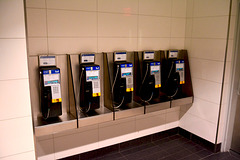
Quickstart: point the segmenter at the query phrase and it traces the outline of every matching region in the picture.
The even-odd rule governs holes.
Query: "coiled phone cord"
[[[79,90],[80,88],[79,93],[79,98],[80,102],[79,100],[79,104],[80,108],[79,106],[81,112],[84,112],[81,107],[81,100],[80,101],[81,97],[80,99],[81,96],[81,79],[82,81],[83,72],[84,68],[82,68],[82,71],[80,77],[80,85]],[[89,106],[87,110],[85,111],[88,112],[90,110],[91,102],[89,102]]]
[[[146,79],[147,74],[149,69],[149,64],[147,64],[147,68],[145,74],[145,75],[142,82],[141,89],[139,90],[142,90],[142,86],[144,83]],[[151,95],[151,97],[147,100],[143,100],[140,96],[140,98],[144,103],[148,103],[150,100],[151,102],[151,100],[153,96],[153,91]]]
[[[112,96],[114,100],[114,95],[113,93],[116,81],[119,70],[120,70],[119,65],[117,65],[117,70],[114,80],[112,90],[112,94],[113,96]],[[117,106],[112,106],[116,109],[117,109],[123,104],[125,97],[123,96],[121,103]]]
[[[49,117],[50,113],[50,108],[48,108],[48,112],[46,118],[43,114],[43,117],[46,121]]]
[[[166,82],[169,80],[171,73],[173,69],[173,65],[175,63],[172,61],[170,72],[169,71],[168,77]],[[177,87],[174,94],[167,97],[171,98],[175,97],[178,92],[178,89],[180,88]]]

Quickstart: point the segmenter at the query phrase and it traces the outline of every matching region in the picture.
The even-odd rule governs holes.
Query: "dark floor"
[[[187,139],[182,136],[177,134],[166,138],[159,139],[155,141],[147,141],[141,144],[137,145],[128,145],[132,147],[124,146],[120,151],[119,149],[114,151],[114,149],[109,152],[101,154],[92,154],[89,158],[89,154],[82,154],[62,159],[65,160],[120,160],[196,160],[200,159],[205,160],[240,160],[240,155],[230,152],[218,153],[214,153],[195,143]]]

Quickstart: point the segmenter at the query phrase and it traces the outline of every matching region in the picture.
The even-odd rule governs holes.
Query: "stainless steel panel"
[[[47,121],[42,119],[41,109],[40,104],[40,92],[38,66],[38,56],[33,56],[29,57],[29,73],[31,100],[31,105],[33,112],[33,121],[35,130],[35,134],[36,136],[40,136],[54,133],[62,131],[69,129],[72,129],[77,128],[76,112],[75,115],[72,111],[73,114],[70,113],[68,87],[68,76],[67,59],[67,55],[56,55],[56,59],[57,67],[59,67],[61,71],[61,84],[62,106],[62,115],[52,121]]]
[[[148,105],[147,104],[145,113],[149,113],[158,111],[170,108],[170,101],[166,102],[165,102],[154,104]]]
[[[79,54],[76,54],[70,55],[70,58],[72,70],[73,84],[75,99],[77,111],[78,119],[78,127],[81,127],[96,124],[113,120],[113,113],[109,109],[104,106],[104,82],[103,74],[104,70],[103,59],[103,54],[101,53],[96,53],[95,56],[95,64],[98,64],[100,67],[100,73],[101,87],[100,108],[88,113],[85,113],[81,112],[80,107],[80,95],[79,91],[80,91],[79,71],[80,64],[79,61]]]
[[[139,104],[135,102],[131,102],[133,103],[128,104],[127,109],[115,109],[115,120],[129,117],[140,115],[144,114],[144,107]]]
[[[113,119],[113,112],[108,109],[104,107],[100,107],[102,108],[95,110],[95,115],[88,115],[81,113],[79,113],[81,118],[79,120],[78,118],[79,127],[83,127],[85,126],[97,124],[105,122],[112,121]]]
[[[70,114],[64,114],[54,121],[55,122],[48,123],[40,117],[39,117],[34,121],[35,127],[35,136],[42,136],[56,133],[67,130],[77,128],[77,122],[75,118]]]
[[[171,107],[174,107],[184,105],[193,103],[193,97],[185,97],[187,98],[183,98],[174,100],[171,101]]]

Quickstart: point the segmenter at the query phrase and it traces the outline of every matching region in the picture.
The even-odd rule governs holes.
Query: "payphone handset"
[[[178,93],[181,86],[179,85],[185,84],[185,64],[184,60],[179,58],[179,51],[177,50],[169,50],[167,53],[167,66],[168,74],[166,82],[166,90],[167,94],[170,98],[174,98]]]
[[[142,83],[140,89],[140,95],[141,99],[145,102],[148,102],[155,98],[159,96],[159,89],[161,86],[161,68],[160,61],[154,61],[155,52],[153,51],[145,51],[144,50],[142,60],[143,58],[142,69],[142,74],[143,78],[142,79]]]
[[[47,119],[55,117],[62,115],[62,106],[61,101],[62,103],[61,90],[61,82],[60,69],[56,67],[55,56],[39,56],[39,69],[40,77],[41,105],[42,114],[44,119]]]
[[[118,108],[122,106],[123,106],[123,104],[131,103],[132,99],[133,85],[133,65],[131,62],[127,62],[126,60],[126,56],[127,52],[123,51],[118,51],[120,52],[115,52],[113,53],[114,61],[114,69],[113,73],[114,77],[112,88],[113,98],[114,104],[114,108]]]
[[[100,98],[101,94],[100,87],[100,66],[96,64],[94,64],[95,60],[95,54],[86,54],[82,53],[80,56],[81,61],[80,68],[80,109],[84,112],[86,113],[92,110],[100,108]]]

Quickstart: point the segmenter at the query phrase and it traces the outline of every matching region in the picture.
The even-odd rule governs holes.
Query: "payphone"
[[[154,51],[144,51],[142,55],[142,78],[141,85],[139,91],[142,101],[147,102],[148,102],[159,96],[160,89],[161,85],[161,70],[160,61],[155,61],[154,58]]]
[[[61,88],[61,82],[60,69],[56,67],[55,56],[39,56],[39,64],[40,84],[40,93],[41,107],[42,115],[45,120],[56,117],[62,115],[62,107]]]
[[[80,108],[82,112],[86,113],[92,110],[94,110],[100,108],[100,98],[101,94],[100,89],[100,66],[96,64],[94,64],[95,62],[95,54],[82,54],[79,56],[80,60],[80,85]]]
[[[182,85],[186,84],[185,83],[185,63],[183,59],[179,58],[179,51],[177,50],[170,50],[168,51],[167,52],[167,58],[164,63],[165,80],[164,84],[165,84],[163,88],[164,88],[164,91],[170,99],[172,99],[176,97],[181,95],[182,91]]]
[[[160,89],[161,85],[161,72],[160,61],[155,61],[154,58],[154,51],[144,51],[142,57],[142,78],[141,85],[139,90],[142,101],[147,102],[148,102],[159,96]]]
[[[113,82],[112,89],[114,105],[114,108],[119,108],[125,104],[130,103],[132,102],[133,84],[133,65],[131,62],[127,62],[126,59],[127,52],[121,51],[119,52],[114,52],[113,55],[114,59],[113,74],[114,77]]]

